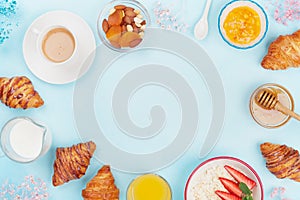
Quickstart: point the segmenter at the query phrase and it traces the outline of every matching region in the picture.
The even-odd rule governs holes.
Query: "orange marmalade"
[[[242,45],[246,45],[251,43],[253,41],[259,36],[261,27],[261,23],[260,18],[257,12],[253,9],[247,6],[243,6],[235,8],[229,12],[224,22],[223,27],[229,40],[233,43]]]

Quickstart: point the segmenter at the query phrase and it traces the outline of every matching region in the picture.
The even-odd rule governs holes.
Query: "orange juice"
[[[157,175],[153,174],[147,174],[139,177],[132,181],[127,191],[127,200],[171,200],[171,190],[169,184],[161,177]]]

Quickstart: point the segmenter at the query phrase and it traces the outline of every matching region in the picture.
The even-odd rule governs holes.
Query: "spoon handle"
[[[206,3],[205,9],[203,13],[203,16],[201,16],[205,19],[207,19],[210,7],[211,3],[212,0],[207,0]]]
[[[300,121],[300,115],[296,114],[296,113],[284,106],[279,102],[277,102],[275,106],[275,109],[283,113],[284,114],[288,115]]]

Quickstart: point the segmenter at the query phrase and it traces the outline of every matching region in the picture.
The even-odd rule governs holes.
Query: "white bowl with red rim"
[[[262,182],[259,176],[255,170],[251,166],[245,162],[237,158],[226,156],[219,156],[206,160],[196,167],[190,175],[185,186],[184,197],[185,200],[196,200],[195,193],[195,188],[204,187],[203,189],[208,190],[210,196],[209,200],[217,199],[221,199],[215,194],[215,190],[227,191],[222,185],[218,177],[224,176],[228,176],[224,178],[231,177],[224,167],[226,165],[228,165],[243,173],[245,175],[256,182],[256,186],[252,190],[253,200],[264,200],[264,195]],[[216,175],[208,174],[216,169],[221,170],[217,172],[212,172]],[[207,200],[202,197],[201,200]],[[202,184],[205,183],[205,185]]]

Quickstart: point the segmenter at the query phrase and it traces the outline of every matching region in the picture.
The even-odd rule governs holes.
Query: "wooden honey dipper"
[[[277,98],[277,94],[272,91],[272,90],[265,88],[264,89],[260,89],[256,94],[255,99],[257,104],[261,107],[268,110],[272,110],[274,109],[281,112],[282,113],[290,116],[300,121],[300,115],[297,114],[280,103]]]

